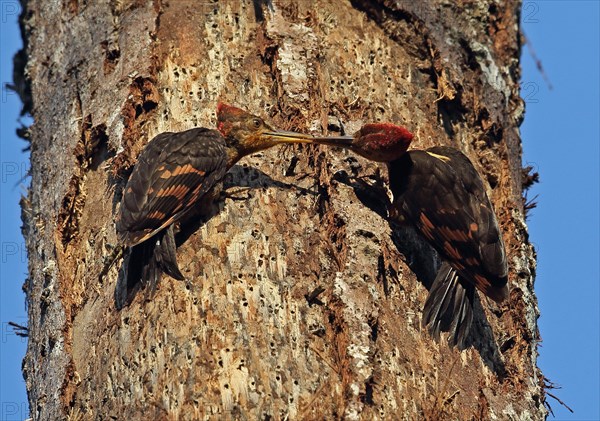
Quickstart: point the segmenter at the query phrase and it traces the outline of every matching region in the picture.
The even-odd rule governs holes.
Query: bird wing
[[[466,156],[456,149],[445,147],[437,147],[424,151],[410,151],[404,158],[390,164],[390,179],[400,183],[399,197],[394,200],[401,208],[402,212],[441,255],[447,261],[465,278],[494,300],[501,301],[507,297],[507,265],[503,242],[494,212],[478,173]]]
[[[227,170],[227,153],[223,137],[216,131],[203,128],[197,128],[177,133],[166,132],[160,134],[150,141],[142,152],[125,188],[116,227],[122,241],[130,247],[143,242],[179,219],[198,202],[217,182],[223,178]]]

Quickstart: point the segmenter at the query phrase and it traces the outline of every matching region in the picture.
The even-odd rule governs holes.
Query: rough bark
[[[24,228],[30,259],[26,288],[29,307],[29,346],[23,366],[33,419],[140,419],[203,419],[211,417],[297,419],[347,418],[352,419],[541,419],[545,418],[543,378],[537,366],[537,307],[533,289],[535,257],[525,226],[519,129],[525,107],[519,95],[519,1],[465,1],[218,1],[31,1],[24,4],[24,33],[35,123],[31,128],[32,185],[23,210]],[[484,299],[478,301],[473,346],[462,352],[434,342],[420,327],[421,310],[438,260],[410,228],[392,229],[382,217],[377,190],[365,186],[364,181],[381,184],[386,176],[384,168],[347,152],[319,147],[298,147],[270,150],[245,159],[230,172],[228,186],[250,186],[248,200],[224,200],[219,213],[181,233],[178,258],[189,283],[164,277],[154,298],[147,302],[140,293],[129,307],[116,306],[121,260],[100,277],[116,244],[113,218],[127,177],[142,147],[158,132],[214,125],[217,99],[260,113],[281,128],[320,132],[341,126],[349,133],[365,122],[383,120],[405,125],[417,134],[415,148],[449,144],[465,151],[485,178],[502,226],[510,263],[510,301],[500,307]]]

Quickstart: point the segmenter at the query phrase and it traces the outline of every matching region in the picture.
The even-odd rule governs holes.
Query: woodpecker
[[[473,318],[473,301],[476,288],[499,304],[508,297],[508,270],[504,244],[492,205],[487,195],[481,178],[470,160],[460,151],[451,147],[439,146],[423,150],[406,151],[414,136],[405,128],[388,124],[369,124],[362,127],[353,137],[347,136],[323,138],[315,138],[315,143],[337,146],[349,149],[368,159],[388,163],[389,183],[393,198],[389,211],[391,218],[397,221],[410,223],[437,252],[443,261],[430,290],[423,310],[423,323],[435,339],[439,340],[440,332],[449,331],[448,344],[464,349]]]
[[[183,275],[177,265],[173,224],[179,221],[204,201],[214,199],[213,187],[221,181],[229,169],[244,156],[279,144],[308,142],[312,137],[297,133],[275,130],[258,117],[238,108],[219,103],[217,108],[218,130],[195,128],[181,132],[164,132],[152,139],[139,155],[138,161],[125,187],[116,221],[116,231],[122,244],[131,248],[127,278],[128,295],[136,286],[149,284],[153,293],[163,272],[176,279],[183,280]]]

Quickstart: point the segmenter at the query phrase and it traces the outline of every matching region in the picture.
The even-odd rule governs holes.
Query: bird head
[[[362,126],[361,129],[352,136],[324,137],[316,137],[312,140],[315,143],[341,147],[348,149],[370,160],[382,162],[391,162],[399,158],[405,153],[413,138],[413,134],[403,127],[388,123],[373,123]]]
[[[313,136],[287,131],[276,130],[271,127],[262,119],[243,110],[220,102],[217,107],[217,115],[218,123],[217,128],[224,137],[228,146],[236,150],[240,157],[284,143],[312,143]]]

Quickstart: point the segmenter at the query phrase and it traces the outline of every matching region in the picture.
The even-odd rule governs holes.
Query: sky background
[[[544,70],[552,89],[537,67],[528,47],[523,47],[522,95],[526,102],[526,117],[521,129],[524,151],[523,164],[533,166],[542,180],[529,191],[529,198],[536,196],[538,205],[530,214],[528,221],[530,237],[538,253],[538,267],[535,287],[541,312],[539,323],[542,339],[538,363],[546,377],[563,389],[550,391],[574,410],[573,415],[552,398],[548,398],[557,420],[600,420],[600,275],[599,271],[600,145],[600,48],[599,44],[600,10],[598,1],[523,1],[522,28]],[[25,298],[21,288],[27,273],[26,254],[21,229],[19,200],[27,184],[28,154],[21,151],[28,145],[14,135],[19,123],[20,102],[17,95],[5,87],[12,82],[12,56],[22,46],[17,20],[20,8],[17,1],[0,0],[0,81],[1,85],[0,114],[0,244],[1,248],[0,293],[0,421],[25,420],[29,415],[21,366],[26,347],[26,340],[15,335],[8,324],[9,320],[26,326]],[[29,124],[31,120],[21,119],[22,123]]]

